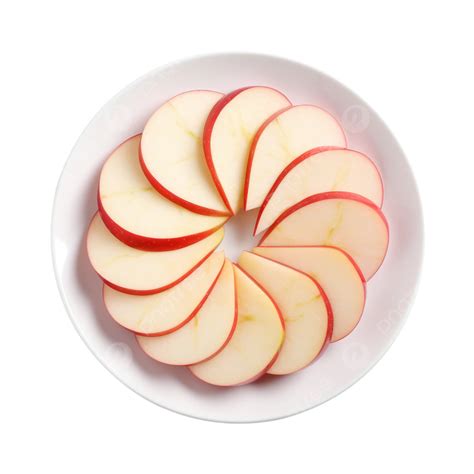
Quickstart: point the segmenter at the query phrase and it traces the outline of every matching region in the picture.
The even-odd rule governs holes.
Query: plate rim
[[[337,79],[309,64],[278,55],[243,51],[223,51],[186,56],[163,64],[154,68],[130,82],[108,98],[86,124],[70,150],[59,175],[54,193],[50,225],[50,246],[54,276],[59,293],[69,319],[72,325],[88,349],[104,368],[126,387],[141,397],[154,405],[174,413],[198,420],[218,423],[239,424],[253,424],[280,420],[298,415],[325,404],[346,391],[363,378],[381,361],[398,338],[412,310],[418,293],[424,267],[425,253],[425,223],[421,194],[411,164],[397,138],[380,115],[355,92]],[[419,266],[410,298],[396,329],[392,334],[388,344],[375,360],[371,363],[348,385],[324,400],[309,407],[279,416],[247,420],[233,420],[200,416],[184,411],[180,411],[174,408],[158,403],[136,389],[125,381],[106,364],[99,354],[94,351],[79,328],[73,316],[73,312],[66,298],[65,291],[59,272],[55,244],[55,224],[59,190],[69,161],[89,127],[108,105],[122,94],[133,88],[137,84],[162,71],[183,63],[228,56],[233,57],[244,56],[259,59],[283,61],[299,67],[307,68],[333,81],[343,88],[351,92],[390,132],[395,143],[402,153],[413,182],[419,213],[419,243],[420,247]]]

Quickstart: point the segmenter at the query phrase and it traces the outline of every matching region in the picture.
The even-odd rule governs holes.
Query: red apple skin
[[[98,207],[100,215],[107,229],[118,239],[127,245],[136,249],[146,251],[163,251],[176,250],[187,246],[202,240],[216,231],[226,222],[203,232],[174,238],[151,238],[136,234],[126,230],[110,218],[103,206],[98,191]]]
[[[247,86],[233,91],[221,98],[214,106],[211,110],[206,121],[203,134],[203,144],[204,154],[207,164],[219,193],[230,213],[233,214],[232,208],[225,194],[225,192],[219,179],[212,160],[211,143],[211,136],[214,125],[222,109],[233,99],[242,92],[253,87],[263,87],[274,90],[284,96],[280,91],[267,86]],[[290,102],[288,98],[286,99]]]
[[[243,202],[244,200],[243,207],[246,212],[247,210],[247,200],[248,190],[250,182],[250,176],[254,155],[257,144],[261,135],[270,122],[271,122],[282,113],[283,113],[293,107],[293,105],[289,105],[289,106],[281,110],[276,112],[268,117],[266,121],[262,124],[256,133],[253,141],[250,148],[245,177],[244,185]]]
[[[235,285],[235,276],[234,279],[234,318],[230,333],[229,334],[227,338],[221,347],[213,354],[199,362],[204,362],[211,359],[217,355],[225,348],[232,338],[233,335],[237,326],[238,318],[238,302],[237,293]],[[196,363],[194,364],[189,364],[188,367],[192,365],[195,365]]]
[[[257,380],[263,376],[272,366],[276,361],[283,345],[285,334],[286,327],[285,326],[285,322],[280,309],[273,298],[259,282],[243,269],[239,264],[234,265],[238,268],[264,292],[271,301],[275,307],[277,311],[282,328],[284,333],[283,338],[279,347],[274,356],[267,366],[258,374],[250,379],[237,385],[243,385],[251,383]]]
[[[360,268],[353,258],[344,250],[338,247],[330,245],[309,245],[289,246],[285,246],[280,245],[276,246],[271,246],[271,248],[286,248],[290,247],[307,248],[329,248],[334,249],[344,254],[347,258],[352,264],[356,270],[361,280],[364,285],[364,289],[367,282]],[[272,259],[266,256],[258,255],[263,258],[267,258],[269,260],[274,260]],[[275,260],[274,261],[283,265],[285,264]],[[257,246],[260,247],[266,247],[264,246]],[[292,268],[291,265],[287,265]]]
[[[209,384],[218,387],[234,387],[248,384],[253,382],[257,380],[263,376],[271,367],[275,362],[278,356],[283,345],[284,337],[280,345],[280,346],[273,357],[270,361],[259,373],[247,380],[241,382],[237,384],[227,385]],[[259,287],[267,296],[271,300],[277,311],[281,325],[282,325],[283,331],[285,331],[285,323],[282,315],[280,310],[276,304],[274,300],[262,286],[250,275],[237,264],[233,264],[241,271]],[[199,377],[193,372],[191,372],[196,378],[208,384],[210,383],[204,380]],[[237,326],[238,312],[236,312],[235,327]],[[231,338],[230,336],[226,344],[230,342]],[[224,346],[218,351],[220,352],[225,346]],[[236,293],[236,299],[237,297],[237,291]]]
[[[255,236],[261,216],[269,201],[277,188],[289,172],[302,162],[315,155],[326,151],[339,150],[356,151],[346,148],[328,146],[320,147],[314,148],[305,152],[289,164],[281,173],[275,181],[264,200],[259,210],[254,228],[253,235]],[[384,197],[384,188],[382,179],[379,171],[374,162],[366,155],[358,151],[355,152],[367,158],[373,165],[377,172],[382,190],[382,198],[380,206],[382,206]]]
[[[274,119],[294,106],[290,104],[290,106],[276,112],[267,119],[261,126],[257,132],[252,143],[249,154],[244,185],[244,210],[248,211],[247,206],[247,200],[248,190],[250,182],[250,177],[253,160],[256,148],[260,137],[265,129]],[[339,124],[339,121],[329,112],[321,107],[316,107],[324,111],[334,119],[341,129],[345,142],[347,147],[347,138],[343,129]],[[318,147],[322,149],[327,148],[325,149],[340,148],[338,147],[331,147]],[[317,106],[311,105],[312,108]]]
[[[204,207],[188,201],[174,194],[165,187],[151,174],[145,164],[140,143],[139,150],[139,160],[141,168],[147,179],[158,192],[171,201],[189,210],[199,214],[214,216],[227,216],[231,214],[229,212],[221,211]],[[185,93],[185,92],[178,94],[167,101],[168,102],[176,97]],[[218,92],[211,90],[199,90],[205,92]]]
[[[344,254],[354,267],[356,270],[361,280],[364,285],[364,291],[366,291],[366,285],[367,281],[361,270],[359,266],[356,262],[351,255],[350,255],[344,250],[338,247],[330,245],[325,245],[327,246],[308,246],[311,247],[325,247],[334,249]],[[364,297],[366,296],[364,293]]]
[[[238,316],[237,297],[237,293],[234,286],[234,298],[235,302],[234,307],[234,317],[232,326],[230,331],[226,339],[220,348],[217,349],[214,353],[207,357],[201,360],[195,362],[191,364],[170,364],[167,362],[162,361],[154,357],[149,354],[139,345],[142,350],[151,358],[156,361],[166,365],[182,366],[187,367],[201,363],[211,359],[221,352],[227,345],[231,339],[234,333],[237,326]],[[217,279],[216,280],[210,290],[216,285]],[[209,291],[204,300],[206,300],[210,293]],[[219,273],[218,278],[222,272],[223,266]],[[204,305],[204,301],[200,306]],[[198,313],[196,312],[193,317]],[[138,333],[134,333],[138,335]],[[182,327],[183,325],[179,326]],[[174,330],[169,332],[175,331]]]
[[[188,317],[176,326],[167,330],[151,333],[143,333],[132,329],[125,326],[116,320],[108,309],[105,301],[104,290],[103,286],[102,294],[104,305],[112,319],[118,324],[122,327],[132,332],[136,335],[149,337],[162,336],[173,332],[179,329],[189,322],[196,315],[203,305],[214,287],[217,281],[218,277],[222,271],[223,265],[218,274],[213,281],[209,289],[207,290],[202,299]]]
[[[384,255],[379,266],[376,271],[378,271],[384,260],[388,249],[389,237],[390,236],[388,223],[386,218],[381,209],[368,199],[358,194],[346,192],[336,191],[316,194],[308,197],[297,203],[282,213],[275,221],[265,232],[258,245],[262,247],[273,247],[264,245],[264,242],[267,237],[273,230],[277,226],[288,216],[299,209],[316,202],[328,199],[347,199],[356,201],[366,205],[375,211],[379,216],[385,225],[387,236],[387,244]],[[361,274],[360,268],[355,263],[353,257],[351,260],[365,283],[366,279]],[[301,245],[300,247],[305,247],[305,245]],[[347,251],[343,253],[347,255]]]
[[[138,290],[122,287],[111,282],[102,277],[98,271],[94,267],[90,258],[89,259],[92,267],[101,280],[106,284],[112,288],[123,293],[134,295],[142,295],[142,296],[154,294],[164,291],[174,286],[179,283],[196,270],[206,259],[210,257],[215,250],[214,247],[210,252],[203,257],[196,265],[186,272],[179,278],[173,282],[165,286],[148,290]],[[89,255],[89,251],[87,248],[87,252]],[[90,223],[89,226],[90,229]]]
[[[304,272],[291,266],[268,257],[256,254],[259,257],[264,259],[268,261],[271,261],[308,277],[315,285],[320,293],[327,311],[328,319],[328,325],[326,333],[324,342],[320,350],[311,361],[303,367],[294,372],[290,373],[295,373],[303,369],[311,364],[320,357],[331,341],[332,335],[333,334],[334,320],[332,308],[329,300],[324,290],[321,286],[317,280],[307,273]],[[274,375],[273,373],[268,375]],[[365,284],[364,287],[365,290]]]
[[[176,195],[163,186],[149,171],[144,161],[141,148],[139,150],[139,159],[141,168],[146,177],[153,187],[163,196],[169,200],[193,212],[200,214],[212,216],[229,216],[231,213],[207,208],[190,202]]]
[[[323,289],[315,279],[308,274],[289,265],[287,265],[271,258],[260,255],[259,256],[291,268],[304,274],[313,279],[320,290],[327,308],[329,308],[331,316],[331,332],[328,337],[324,346],[316,357],[313,362],[322,354],[329,344],[337,342],[347,337],[350,333],[338,339],[332,341],[331,342],[334,324],[334,320],[332,308],[329,300]],[[327,245],[302,245],[297,248],[331,248],[336,250],[345,255],[354,267],[360,278],[363,285],[364,295],[364,303],[357,321],[352,330],[355,329],[360,321],[364,311],[367,297],[366,280],[359,267],[352,257],[344,250],[338,247]],[[272,248],[288,248],[288,246],[272,246]]]
[[[297,248],[331,248],[336,250],[345,255],[350,262],[351,262],[359,276],[363,285],[364,295],[364,304],[362,308],[356,324],[353,329],[358,325],[363,314],[367,297],[366,280],[360,268],[351,256],[345,251],[341,248],[329,245],[302,245]],[[332,343],[337,342],[347,337],[350,333],[343,337],[333,341],[331,341],[332,336],[333,324],[332,322],[331,334],[328,343]],[[276,260],[266,257],[259,255],[260,256],[292,268],[298,271],[301,271],[294,268],[290,265],[286,265]],[[288,248],[288,246],[272,246],[272,248]],[[326,294],[322,291],[324,294],[323,298],[326,298],[330,308],[331,306]],[[331,309],[331,315],[333,318],[332,307]],[[312,279],[311,275],[302,272],[309,276]],[[323,352],[321,350],[320,354]]]

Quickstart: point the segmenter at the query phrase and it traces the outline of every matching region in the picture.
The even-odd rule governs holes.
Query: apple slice
[[[141,335],[152,336],[158,336],[170,333],[182,327],[196,315],[210,293],[224,264],[224,253],[216,252],[207,259],[193,272],[179,283],[168,289],[156,294],[141,296],[126,294],[116,290],[104,284],[103,295],[105,305],[109,313],[116,322],[127,329]]]
[[[157,252],[151,252],[139,250],[126,245],[110,233],[97,212],[92,220],[87,235],[87,250],[92,266],[105,283],[119,291],[131,294],[142,295],[157,293],[172,287],[188,276],[208,258],[223,239],[224,233],[222,228],[200,241],[186,247],[176,250]]]
[[[237,326],[231,339],[221,352],[207,361],[189,367],[192,373],[200,379],[210,384],[222,386],[240,385],[254,381],[266,372],[276,360],[284,339],[284,323],[279,310],[269,295],[250,277],[242,270],[234,266],[237,297],[238,317]]]
[[[218,228],[223,225],[227,218],[222,216],[205,216],[190,211],[165,198],[152,187],[144,175],[139,165],[138,154],[140,136],[138,135],[127,140],[112,153],[104,165],[100,176],[98,198],[99,210],[106,226],[119,239],[128,245],[143,250],[168,250],[180,248],[198,241],[212,233]]]
[[[237,323],[237,304],[232,263],[226,260],[217,281],[202,306],[193,318],[179,329],[166,335],[158,337],[150,337],[136,336],[140,347],[152,358],[163,363],[175,365],[189,365],[201,362],[217,354],[229,342]]]
[[[238,260],[239,266],[258,282],[274,300],[280,310],[285,323],[285,340],[277,359],[267,373],[278,375],[288,374],[300,370],[312,362],[322,351],[330,341],[332,334],[333,318],[328,299],[316,280],[304,273],[288,266],[249,252],[243,252]]]
[[[329,301],[333,317],[333,329],[331,341],[335,342],[348,335],[357,325],[362,314],[365,302],[365,285],[361,272],[350,257],[340,249],[332,247],[257,247],[252,250],[256,254],[287,265],[298,270],[306,273],[317,281],[323,290]]]
[[[289,100],[280,92],[269,87],[254,86],[239,89],[223,97],[214,107],[210,113],[205,125],[203,139],[204,151],[207,163],[220,194],[229,209],[235,214],[242,206],[243,188],[248,157],[251,144],[258,129],[267,118],[277,111],[290,105]]]
[[[244,195],[244,204],[245,210],[250,210],[261,206],[266,196],[277,178],[287,165],[307,150],[323,146],[346,147],[346,140],[343,130],[334,117],[324,110],[318,107],[310,105],[298,105],[276,113],[266,121],[258,131],[251,148],[246,173]]]
[[[169,199],[194,212],[209,215],[228,215],[229,213],[216,188],[204,158],[202,143],[203,128],[209,113],[215,104],[222,98],[223,94],[214,91],[202,90],[194,90],[177,95],[161,106],[151,117],[146,124],[142,136],[140,147],[140,161],[144,172],[148,179],[157,190]]]
[[[388,224],[382,212],[374,203],[359,195],[343,192],[331,192],[313,195],[303,200],[283,212],[273,224],[267,229],[260,242],[259,246],[288,246],[325,245],[338,247],[347,252],[357,263],[367,281],[374,275],[382,263],[387,251],[389,236]]]
[[[381,208],[383,197],[383,186],[381,177],[377,168],[370,158],[359,152],[347,149],[328,149],[323,147],[309,150],[290,163],[281,173],[273,185],[260,208],[255,227],[254,236],[270,226],[281,213],[293,205],[311,195],[332,191],[341,191],[350,192],[364,196]]]

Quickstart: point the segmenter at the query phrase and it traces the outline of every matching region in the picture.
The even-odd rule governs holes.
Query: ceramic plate
[[[337,395],[357,381],[379,360],[393,342],[406,319],[416,288],[422,260],[423,230],[421,205],[415,181],[406,157],[391,132],[375,112],[353,92],[330,77],[310,67],[281,58],[251,54],[218,54],[184,60],[156,69],[125,88],[102,108],[83,132],[68,159],[58,185],[52,218],[52,249],[57,282],[69,316],[85,343],[105,367],[129,388],[157,405],[186,415],[208,420],[234,422],[265,421],[289,416],[317,406]],[[101,283],[88,262],[84,237],[88,224],[96,209],[96,196],[99,170],[105,158],[123,140],[142,131],[147,118],[164,101],[180,92],[193,89],[211,89],[227,92],[246,85],[268,85],[283,91],[294,104],[309,103],[320,105],[338,118],[346,131],[349,147],[366,153],[374,159],[382,173],[385,189],[384,211],[390,224],[390,245],[384,264],[368,285],[368,296],[364,314],[359,325],[348,337],[331,345],[317,362],[301,371],[286,377],[266,377],[257,383],[231,388],[220,388],[207,385],[193,377],[187,369],[159,364],[146,356],[139,348],[132,334],[118,326],[106,313],[101,296]],[[252,246],[251,228],[255,214],[241,214],[226,224],[226,236],[222,246],[229,257],[235,259],[241,250]]]

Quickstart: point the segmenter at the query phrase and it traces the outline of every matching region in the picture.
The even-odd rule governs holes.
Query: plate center
[[[258,212],[258,208],[247,212],[241,211],[236,215],[230,218],[228,222],[224,226],[225,235],[223,240],[218,249],[224,250],[226,256],[234,262],[238,261],[238,258],[243,250],[250,250],[254,247],[257,246],[261,236],[253,237],[253,231]]]

